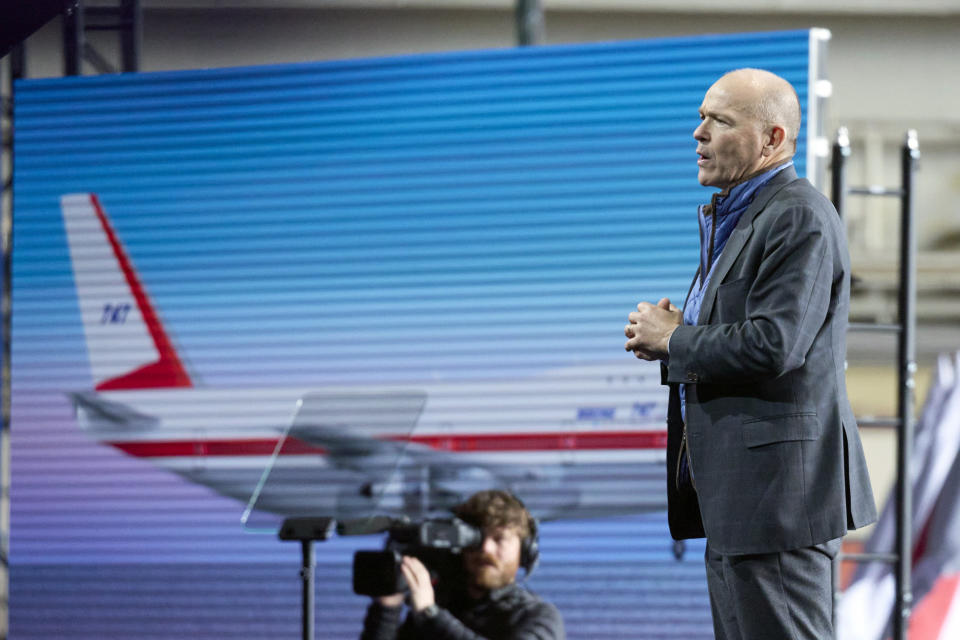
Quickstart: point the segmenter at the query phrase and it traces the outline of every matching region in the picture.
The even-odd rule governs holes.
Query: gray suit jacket
[[[849,301],[850,265],[843,225],[832,204],[789,166],[762,188],[740,219],[717,262],[702,304],[697,326],[679,326],[669,341],[669,362],[663,367],[665,381],[671,387],[668,417],[668,491],[670,528],[675,539],[707,536],[712,548],[722,554],[766,553],[809,546],[842,536],[847,530],[874,522],[876,513],[857,426],[847,398],[844,368]],[[676,384],[686,383],[687,439],[696,492],[677,485],[675,473],[683,427]]]

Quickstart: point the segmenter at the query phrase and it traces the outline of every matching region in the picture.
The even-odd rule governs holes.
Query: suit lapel
[[[698,318],[698,325],[707,324],[716,298],[717,289],[746,245],[753,232],[753,221],[764,209],[772,197],[783,187],[798,179],[793,166],[784,169],[770,180],[765,186],[761,188],[748,208],[741,216],[715,264],[710,279],[707,290],[704,295]]]

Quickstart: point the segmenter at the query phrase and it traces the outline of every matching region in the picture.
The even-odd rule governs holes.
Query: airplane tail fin
[[[157,388],[190,387],[192,382],[98,198],[94,193],[65,194],[61,198],[61,209],[65,225],[80,310],[95,387],[97,391]]]

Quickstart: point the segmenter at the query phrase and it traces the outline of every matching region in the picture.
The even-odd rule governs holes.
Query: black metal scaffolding
[[[851,153],[847,128],[840,127],[832,152],[832,199],[837,210],[843,217],[847,195],[890,196],[900,198],[900,227],[898,323],[891,325],[879,324],[851,323],[850,330],[892,332],[897,333],[898,401],[897,418],[888,422],[897,428],[897,476],[895,488],[896,514],[896,540],[894,553],[862,553],[842,554],[841,561],[892,563],[895,568],[896,599],[892,614],[893,640],[905,640],[912,606],[911,570],[912,562],[912,532],[911,525],[912,503],[910,467],[914,428],[916,352],[916,243],[914,209],[915,174],[919,157],[919,146],[916,130],[908,130],[901,151],[901,185],[898,189],[879,186],[847,187],[845,176],[845,162]]]
[[[142,38],[142,14],[139,0],[118,0],[115,6],[106,6],[86,7],[85,0],[75,0],[65,8],[62,24],[64,75],[80,75],[82,71],[82,62],[86,61],[100,73],[130,72],[139,70],[140,54]],[[93,31],[115,31],[119,38],[121,63],[119,68],[108,61],[87,39],[86,34]]]

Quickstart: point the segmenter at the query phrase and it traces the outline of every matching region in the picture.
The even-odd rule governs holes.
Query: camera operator
[[[361,640],[473,640],[486,638],[490,640],[563,640],[565,636],[561,616],[554,606],[516,584],[516,574],[522,565],[529,574],[538,559],[536,522],[517,498],[504,491],[491,490],[478,492],[454,511],[459,518],[483,532],[483,539],[480,545],[464,550],[462,554],[463,584],[438,585],[435,593],[429,570],[418,558],[404,555],[401,568],[409,589],[408,603],[410,610],[405,621],[400,623],[405,594],[399,593],[375,598],[367,610]],[[445,606],[441,608],[437,603],[438,596]]]

